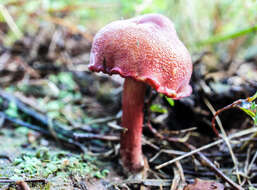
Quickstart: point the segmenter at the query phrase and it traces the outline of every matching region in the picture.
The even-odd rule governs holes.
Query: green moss
[[[87,155],[78,155],[63,151],[52,151],[50,152],[48,148],[44,147],[35,152],[31,153],[27,152],[22,154],[14,160],[13,165],[14,169],[14,173],[13,178],[25,177],[29,178],[36,177],[40,177],[47,178],[50,176],[61,176],[67,179],[71,175],[85,176],[101,178],[105,177],[108,173],[108,170],[104,169],[104,170],[98,169],[97,162],[94,158]]]
[[[33,178],[47,179],[49,183],[45,184],[37,183],[29,184],[32,190],[39,190],[60,189],[60,187],[64,187],[64,189],[71,189],[74,187],[70,176],[75,177],[79,181],[85,178],[102,178],[108,175],[108,170],[104,169],[106,164],[98,160],[98,158],[85,154],[77,154],[67,151],[63,151],[57,147],[49,145],[52,148],[42,146],[36,142],[26,147],[23,146],[28,144],[27,134],[32,132],[25,127],[20,127],[14,130],[6,129],[1,130],[2,134],[0,134],[0,154],[7,155],[12,158],[13,162],[10,162],[5,159],[0,159],[0,177],[7,177],[16,180],[32,179]],[[0,190],[2,186],[5,184],[0,184]]]

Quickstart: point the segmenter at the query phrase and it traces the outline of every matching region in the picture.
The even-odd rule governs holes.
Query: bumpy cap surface
[[[190,95],[192,90],[189,82],[192,71],[192,65],[191,58],[189,53],[183,44],[179,39],[172,23],[167,17],[157,14],[149,14],[126,20],[121,20],[110,23],[99,31],[94,38],[90,56],[89,70],[97,72],[101,72],[109,74],[120,74],[123,78],[130,77],[138,81],[144,82],[150,85],[159,92],[176,99]]]

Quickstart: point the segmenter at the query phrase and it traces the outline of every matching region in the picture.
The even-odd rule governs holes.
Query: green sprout
[[[168,112],[166,108],[162,107],[162,105],[158,104],[152,104],[150,108],[150,109],[152,112],[163,113],[167,113]]]
[[[257,125],[257,103],[256,105],[255,100],[257,97],[257,92],[251,97],[247,98],[247,99],[242,101],[240,105],[237,106],[253,119],[254,123],[254,125]]]

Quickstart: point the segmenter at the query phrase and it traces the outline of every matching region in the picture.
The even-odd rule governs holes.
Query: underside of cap
[[[183,84],[181,89],[173,90],[175,89],[168,88],[159,84],[158,80],[154,80],[154,78],[150,76],[146,77],[147,76],[142,77],[136,76],[130,73],[125,73],[121,71],[123,70],[112,68],[114,69],[106,71],[103,67],[99,68],[100,67],[95,67],[92,65],[90,65],[89,69],[94,72],[102,72],[110,75],[115,74],[119,74],[121,77],[126,78],[131,78],[138,81],[143,82],[149,85],[154,88],[157,92],[165,95],[174,99],[178,99],[189,96],[191,94],[192,90],[191,86],[188,84],[184,85]]]
[[[144,82],[156,89],[156,91],[172,98],[177,99],[190,95],[192,90],[189,82],[192,71],[192,67],[191,58],[186,48],[178,38],[172,22],[167,17],[156,14],[149,14],[126,20],[117,21],[113,22],[106,26],[97,33],[94,39],[92,49],[91,49],[89,70],[96,72],[101,72],[112,75],[113,74],[118,74],[125,78],[129,77],[139,81]]]

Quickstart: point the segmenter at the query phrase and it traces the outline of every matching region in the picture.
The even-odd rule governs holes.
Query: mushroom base
[[[144,113],[143,111],[144,105],[144,99],[146,86],[144,83],[134,80],[130,78],[126,78],[125,80],[122,101],[122,107],[123,111],[122,120],[122,125],[125,129],[121,136],[121,145],[120,149],[121,159],[123,166],[128,172],[135,173],[140,172],[143,168],[143,163],[141,136],[142,138],[142,129]]]

